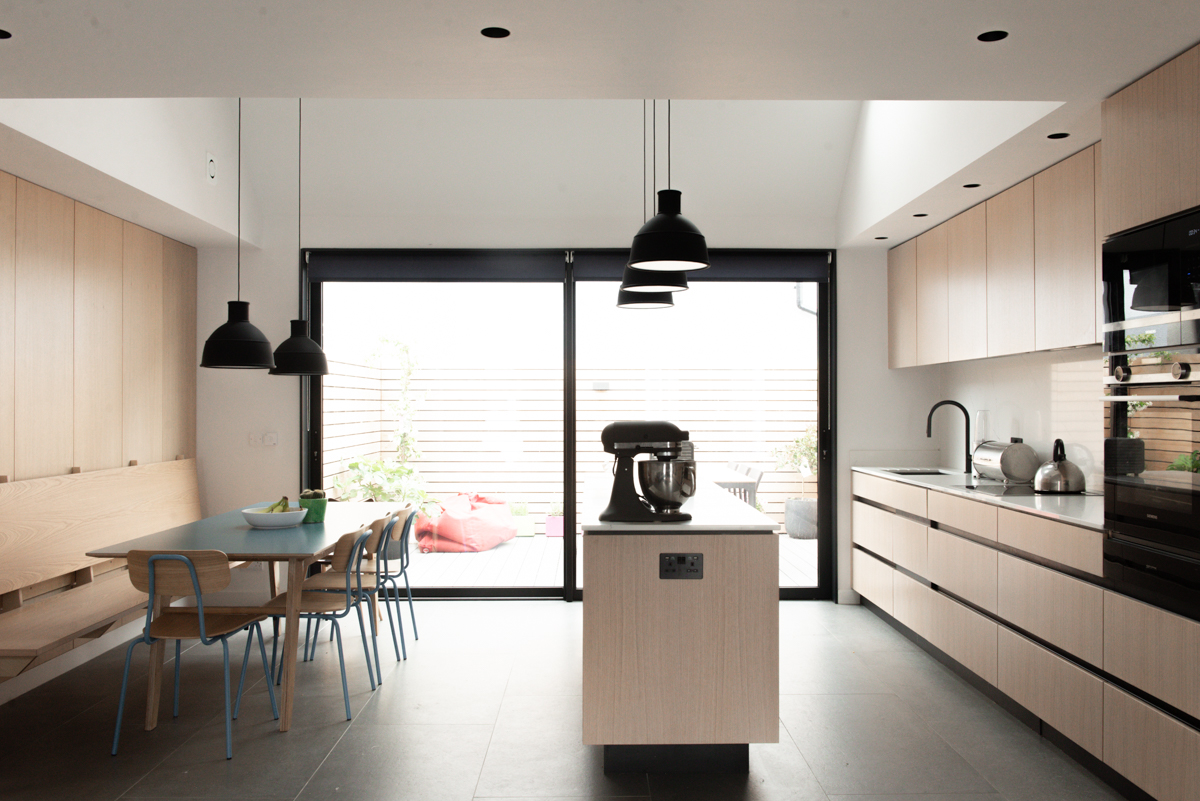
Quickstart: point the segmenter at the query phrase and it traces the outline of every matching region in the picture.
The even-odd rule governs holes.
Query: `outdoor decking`
[[[563,582],[563,538],[539,535],[532,537],[517,537],[489,551],[478,553],[422,553],[411,544],[412,555],[409,576],[413,587],[432,588],[472,587],[489,588],[512,587],[561,587]],[[817,540],[799,540],[779,535],[780,559],[779,582],[782,587],[815,587],[817,583]],[[582,576],[582,535],[577,535],[577,576]]]

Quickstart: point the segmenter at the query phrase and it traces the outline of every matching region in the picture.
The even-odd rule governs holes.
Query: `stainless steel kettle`
[[[1054,442],[1051,460],[1044,463],[1038,470],[1033,481],[1034,491],[1040,493],[1082,493],[1086,488],[1085,476],[1079,467],[1066,459],[1065,446],[1062,439],[1056,439]]]

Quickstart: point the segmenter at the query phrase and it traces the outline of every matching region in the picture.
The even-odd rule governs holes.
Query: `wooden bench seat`
[[[106,560],[85,556],[88,551],[201,519],[195,459],[174,461],[0,484],[0,681],[7,680],[138,617],[148,600],[131,585],[123,560]]]

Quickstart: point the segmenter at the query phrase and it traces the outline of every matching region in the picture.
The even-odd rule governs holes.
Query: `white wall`
[[[925,438],[925,424],[930,407],[943,397],[942,365],[888,370],[887,281],[886,250],[858,248],[838,250],[838,309],[837,332],[838,364],[838,441],[836,459],[838,482],[838,602],[857,602],[857,596],[851,589],[851,466],[932,466],[940,462],[939,441],[941,434],[956,423],[961,431],[961,423],[940,410],[933,440]]]

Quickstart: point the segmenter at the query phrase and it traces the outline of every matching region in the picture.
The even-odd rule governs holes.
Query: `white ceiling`
[[[676,98],[674,185],[684,191],[684,214],[701,225],[713,246],[822,247],[896,243],[1099,139],[1099,101],[1200,40],[1200,4],[1192,0],[1016,0],[985,2],[954,0],[778,0],[606,1],[602,3],[356,0],[348,5],[319,0],[53,0],[0,0],[0,26],[14,36],[0,42],[0,98],[202,97],[305,98],[305,221],[318,245],[420,245],[431,231],[460,245],[546,245],[504,239],[535,225],[576,246],[618,245],[641,218],[641,97]],[[893,150],[894,164],[907,155],[926,169],[853,173],[862,100],[1051,101],[1062,105],[1049,113],[1014,112],[1011,135],[973,136],[982,117],[965,103],[938,133],[962,136],[954,148],[922,146],[919,129]],[[277,160],[277,170],[249,164],[264,198],[295,196],[286,179],[295,130],[283,100],[269,102],[262,164]],[[847,208],[862,192],[890,197],[886,209]],[[999,27],[1012,35],[998,44],[979,43],[976,34]],[[486,39],[478,31],[493,24],[512,29],[508,39]],[[1045,140],[1057,129],[1071,132],[1068,140]],[[960,187],[969,181],[985,185],[972,193]]]

